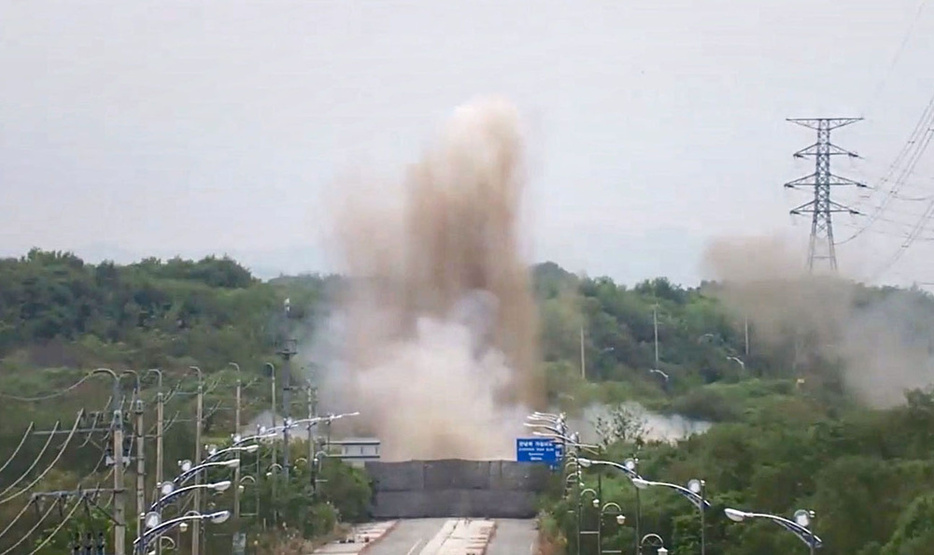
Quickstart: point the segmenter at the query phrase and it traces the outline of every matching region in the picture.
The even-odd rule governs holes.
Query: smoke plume
[[[333,338],[327,355],[320,344],[312,351],[324,359],[322,399],[362,413],[359,420],[382,440],[383,459],[511,458],[522,413],[541,402],[543,391],[537,368],[537,315],[530,287],[527,263],[520,257],[520,203],[525,182],[518,114],[511,104],[498,98],[458,107],[436,145],[411,167],[400,186],[381,184],[379,189],[345,186],[342,190],[342,207],[336,215],[336,244],[350,283],[341,293],[324,335]]]
[[[711,291],[733,311],[739,322],[746,317],[753,329],[753,352],[769,349],[773,355],[786,352],[784,368],[775,370],[810,382],[839,379],[850,392],[871,405],[883,407],[902,403],[907,389],[928,388],[934,381],[930,318],[934,304],[930,296],[917,291],[873,291],[841,276],[809,274],[803,266],[804,256],[779,238],[752,238],[739,240],[721,240],[710,245],[704,260],[707,272],[719,282]]]

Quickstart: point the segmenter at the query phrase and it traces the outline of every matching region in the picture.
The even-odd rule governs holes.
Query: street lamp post
[[[276,413],[277,409],[276,396],[277,389],[276,382],[276,368],[274,364],[266,362],[265,367],[269,372],[271,380],[271,427],[275,430],[277,423],[277,418]],[[274,527],[278,528],[278,516],[276,500],[277,494],[277,483],[274,481],[271,485],[271,495],[273,519]],[[277,449],[277,442],[273,442],[271,457],[274,464],[278,461]]]
[[[592,488],[586,488],[579,492],[577,500],[577,518],[578,540],[578,551],[580,554],[582,543],[583,543],[582,539],[584,535],[596,534],[596,531],[587,531],[583,530],[583,505],[584,497],[588,494],[592,494],[593,498],[592,502],[595,507],[599,509],[599,505],[600,501],[597,492]]]
[[[705,484],[704,480],[693,479],[688,483],[688,487],[684,487],[679,485],[665,482],[651,481],[640,478],[635,478],[631,480],[637,488],[643,489],[654,486],[664,487],[675,491],[687,499],[699,510],[701,522],[701,554],[705,555],[705,510],[711,506],[705,497]]]
[[[615,515],[617,524],[621,527],[625,524],[625,517],[620,506],[614,502],[607,502],[600,510],[600,518],[598,526],[598,536],[599,555],[614,555],[623,553],[622,549],[618,550],[604,550],[602,540],[602,528],[604,515],[605,516],[609,514]],[[611,513],[607,511],[611,510],[611,509],[616,512]]]
[[[579,458],[578,462],[582,467],[587,468],[593,465],[601,465],[610,466],[624,473],[632,481],[636,479],[641,479],[638,473],[638,458],[627,459],[624,463],[618,463],[613,461],[601,460],[595,460],[584,458]],[[635,490],[636,512],[635,531],[635,538],[637,553],[639,548],[641,528],[641,503],[640,488],[636,487]]]
[[[797,537],[809,547],[810,554],[813,555],[818,548],[822,547],[822,541],[811,529],[811,525],[815,517],[814,511],[803,509],[798,510],[794,513],[793,520],[786,519],[776,515],[743,511],[732,508],[728,508],[724,511],[727,517],[736,522],[741,522],[750,518],[760,518],[770,520],[796,535]]]

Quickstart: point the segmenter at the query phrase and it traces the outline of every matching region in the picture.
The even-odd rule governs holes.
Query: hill
[[[927,517],[934,485],[933,398],[924,381],[934,343],[934,300],[923,291],[865,287],[837,280],[801,283],[708,283],[686,288],[659,277],[627,288],[608,279],[573,275],[554,263],[542,263],[529,270],[540,316],[541,366],[551,403],[571,409],[635,400],[653,410],[716,422],[709,432],[674,445],[644,441],[631,414],[618,411],[605,446],[605,455],[620,460],[638,451],[645,475],[678,482],[702,475],[717,506],[736,505],[786,514],[804,505],[819,511],[818,527],[829,553],[923,553],[910,545],[930,545],[915,524]],[[147,260],[132,265],[88,264],[71,254],[34,250],[21,258],[0,260],[0,466],[16,450],[16,454],[0,474],[0,491],[15,492],[38,476],[37,485],[72,487],[81,476],[100,476],[99,446],[67,447],[57,462],[36,436],[15,450],[28,426],[71,425],[79,408],[104,409],[110,389],[101,383],[81,382],[87,371],[97,367],[140,370],[146,422],[152,422],[156,380],[144,370],[159,367],[177,390],[167,410],[174,420],[166,436],[166,460],[188,458],[194,447],[190,426],[196,377],[188,368],[197,365],[206,377],[206,435],[222,442],[233,427],[232,397],[237,378],[246,386],[241,418],[245,423],[269,407],[271,385],[263,364],[274,360],[287,321],[313,337],[330,295],[347,284],[341,276],[286,276],[262,282],[231,258]],[[693,515],[676,499],[644,497],[645,524],[674,542],[680,554],[690,552],[699,532]],[[791,548],[785,536],[757,526],[734,526],[713,515],[709,541],[722,553],[775,553]],[[318,535],[322,521],[308,516],[319,508],[297,497],[288,502],[295,524],[314,522],[307,534]],[[604,497],[632,508],[631,492],[618,476],[603,475]],[[349,476],[333,498],[357,499],[344,513],[360,515],[358,477]],[[555,500],[552,530],[556,536],[574,534],[564,504]],[[0,520],[11,518],[24,506],[16,500],[0,507]],[[630,528],[607,535],[608,541],[629,541]],[[259,473],[262,496],[270,495],[273,482]],[[132,376],[122,382],[125,398],[133,398]],[[38,475],[52,461],[55,473]],[[886,396],[866,395],[885,390]]]

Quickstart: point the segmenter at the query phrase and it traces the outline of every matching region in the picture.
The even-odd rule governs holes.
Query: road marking
[[[495,521],[489,520],[458,519],[446,521],[439,532],[425,546],[419,555],[464,555],[470,553],[479,553],[484,551],[489,543],[496,525]]]
[[[419,538],[406,554],[407,555],[412,555],[415,551],[421,544],[424,540],[422,537],[420,540]]]

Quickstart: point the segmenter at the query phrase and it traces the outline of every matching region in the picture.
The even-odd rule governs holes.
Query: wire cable
[[[76,383],[61,390],[48,394],[32,397],[22,397],[1,392],[0,393],[0,398],[6,398],[23,402],[33,402],[49,400],[62,396],[74,390],[93,376],[93,374],[87,374]]]
[[[27,555],[35,555],[41,551],[44,546],[50,542],[73,516],[74,514],[81,505],[80,499],[62,520],[56,528],[32,551]]]
[[[25,443],[27,439],[31,433],[36,423],[33,420],[28,427],[23,437],[18,445],[10,456],[0,469],[0,475],[15,458]]]
[[[25,503],[22,509],[7,525],[0,533],[1,540],[23,516],[30,507],[33,502]],[[102,451],[101,456],[91,472],[79,480],[76,489],[82,490],[82,485],[96,473],[97,473],[106,459],[106,451]],[[101,485],[110,478],[114,470],[112,467],[98,482],[91,491],[99,492]]]
[[[896,198],[901,188],[914,171],[930,144],[930,134],[934,125],[934,95],[932,95],[921,116],[903,147],[889,166],[885,176],[881,180],[880,185],[888,184],[897,173],[897,176],[894,181],[884,195],[880,203],[874,209],[863,226],[844,240],[835,241],[834,245],[842,245],[852,241],[861,235],[872,226],[887,209],[892,199]]]
[[[58,430],[60,423],[57,421],[45,444],[36,458],[27,470],[4,490],[0,493],[0,497],[7,494],[12,489],[16,487],[35,467],[39,462],[47,449]],[[4,504],[4,501],[0,499],[0,504]]]
[[[914,33],[917,24],[926,5],[927,0],[920,0],[918,6],[900,43],[893,56],[885,73],[878,83],[868,101],[866,106],[862,111],[864,116],[869,111],[878,99],[892,74]]]
[[[7,525],[0,533],[0,539],[2,539],[6,534],[19,520],[28,510],[33,502],[31,502],[24,504],[22,509]]]
[[[30,489],[45,477],[59,461],[63,455],[75,434],[83,418],[83,408],[79,413],[71,430],[65,442],[54,459],[36,479],[18,492],[6,498],[0,499],[0,505],[8,502]],[[50,434],[50,439],[55,435]],[[21,477],[18,481],[22,479]]]
[[[0,553],[0,555],[7,555],[11,553],[32,535],[42,524],[56,507],[56,504],[53,503],[45,513],[39,519],[33,527],[14,544],[4,551]]]

